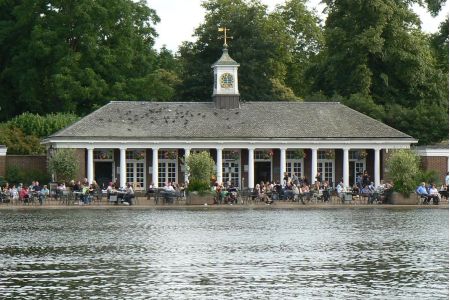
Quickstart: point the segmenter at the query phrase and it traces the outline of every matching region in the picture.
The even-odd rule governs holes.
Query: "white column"
[[[380,149],[375,148],[374,151],[374,181],[375,187],[378,187],[380,184]]]
[[[152,182],[154,187],[157,188],[159,187],[158,178],[158,154],[159,148],[152,148]]]
[[[284,173],[286,172],[286,148],[280,148],[280,184],[283,184]]]
[[[315,178],[317,174],[317,148],[311,148],[312,155],[311,156],[311,175],[310,182],[312,185],[315,181]]]
[[[217,153],[216,162],[216,174],[217,182],[222,183],[223,183],[222,165],[222,148],[216,148]]]
[[[93,182],[94,178],[94,170],[93,153],[94,149],[93,147],[89,147],[88,149],[87,147],[87,178],[90,185]]]
[[[184,177],[184,181],[186,184],[189,180],[189,171],[188,167],[186,163],[188,156],[189,158],[190,152],[190,148],[186,148],[184,149],[185,153],[184,158],[185,158],[185,162],[184,166],[185,168]]]
[[[344,187],[349,187],[349,149],[347,148],[343,148],[343,181]]]
[[[126,148],[120,148],[120,187],[125,188],[126,186]]]
[[[248,151],[248,187],[250,188],[254,188],[254,150],[253,148],[249,148]]]

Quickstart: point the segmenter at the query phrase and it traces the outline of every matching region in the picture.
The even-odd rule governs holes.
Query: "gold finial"
[[[227,46],[227,39],[233,39],[233,37],[229,36],[227,36],[227,32],[229,32],[229,29],[224,26],[225,27],[219,27],[218,30],[220,32],[224,32],[224,37],[223,35],[224,42],[224,46]],[[221,39],[221,37],[218,38]]]

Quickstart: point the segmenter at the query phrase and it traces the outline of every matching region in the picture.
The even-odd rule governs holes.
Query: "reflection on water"
[[[225,298],[246,299],[292,299],[331,298],[338,299],[359,298],[382,299],[448,299],[448,211],[443,209],[350,209],[328,210],[210,210],[202,208],[197,210],[52,210],[0,211],[0,299],[7,299],[221,299]]]

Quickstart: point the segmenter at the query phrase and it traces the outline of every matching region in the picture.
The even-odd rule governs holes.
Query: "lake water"
[[[324,299],[449,299],[448,209],[387,209],[377,208],[297,210],[278,209],[258,210],[252,209],[222,210],[200,209],[138,209],[0,210],[0,299]]]

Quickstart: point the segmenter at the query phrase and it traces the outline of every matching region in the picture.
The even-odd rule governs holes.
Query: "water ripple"
[[[0,298],[5,299],[293,299],[338,299],[359,298],[382,299],[448,299],[448,212],[444,210],[378,209],[307,210],[256,210],[210,211],[206,209],[190,210],[75,210],[0,211]]]

